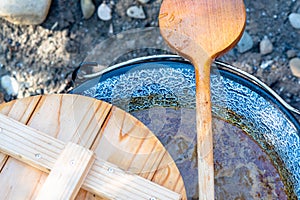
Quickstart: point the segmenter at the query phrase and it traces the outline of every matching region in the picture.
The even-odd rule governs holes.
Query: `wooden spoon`
[[[245,8],[242,0],[164,0],[161,7],[159,17],[160,31],[166,42],[182,56],[191,61],[195,67],[196,87],[197,134],[198,171],[199,183],[199,199],[203,199],[214,200],[214,195],[213,144],[211,122],[212,118],[211,113],[210,88],[210,66],[213,59],[232,48],[240,38],[244,29],[246,17]]]

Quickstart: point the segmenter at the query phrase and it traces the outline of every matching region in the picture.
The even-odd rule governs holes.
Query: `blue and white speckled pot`
[[[216,61],[212,71],[211,79],[213,114],[216,116],[230,121],[250,134],[253,139],[265,150],[283,172],[283,179],[285,183],[297,197],[300,197],[300,124],[293,115],[300,114],[298,110],[291,107],[286,103],[273,91],[264,84],[254,77],[229,65]],[[136,110],[146,109],[158,105],[167,107],[170,106],[195,108],[195,91],[194,68],[190,63],[181,59],[177,56],[165,55],[146,57],[136,59],[110,67],[95,75],[96,77],[82,84],[71,92],[92,97],[109,102],[130,112]],[[156,96],[149,101],[145,101],[134,105],[129,103],[131,98],[136,97],[152,96]]]

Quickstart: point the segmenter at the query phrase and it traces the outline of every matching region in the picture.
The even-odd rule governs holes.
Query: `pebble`
[[[262,62],[260,66],[260,68],[265,69],[269,67],[273,64],[274,61],[273,60],[269,60],[269,61]]]
[[[34,25],[41,24],[46,18],[48,14],[51,3],[52,0],[38,0],[38,4],[36,0],[1,0],[0,7],[0,16],[11,23],[15,24]]]
[[[0,104],[4,102],[4,97],[3,93],[0,93]]]
[[[297,54],[296,50],[290,49],[292,50],[288,50],[286,53],[288,58],[293,58],[297,56]]]
[[[95,6],[92,0],[81,0],[81,8],[83,15],[85,19],[89,19],[93,14],[95,11]]]
[[[19,89],[19,84],[16,79],[8,75],[4,75],[1,79],[1,87],[5,90],[7,94],[13,96],[17,96]]]
[[[269,38],[265,36],[263,40],[261,41],[259,46],[260,48],[260,52],[263,56],[264,55],[271,53],[273,50],[273,46],[272,42],[268,39]]]
[[[132,6],[128,8],[126,12],[126,14],[130,17],[138,19],[145,19],[146,17],[146,16],[142,7],[143,6]]]
[[[112,35],[114,33],[113,26],[112,24],[109,25],[109,29],[108,33]]]
[[[139,2],[143,4],[147,4],[150,0],[138,0]]]
[[[253,40],[249,33],[245,31],[242,36],[242,37],[239,42],[238,41],[237,48],[239,53],[244,53],[249,50],[253,47]]]
[[[294,76],[299,77],[300,79],[300,58],[294,58],[290,60],[289,65],[292,72]]]
[[[112,12],[110,7],[104,2],[98,7],[97,13],[99,18],[104,21],[108,21],[111,20],[112,16],[111,12]]]
[[[288,18],[289,18],[289,20],[292,26],[296,29],[300,29],[300,14],[298,13],[291,13]]]

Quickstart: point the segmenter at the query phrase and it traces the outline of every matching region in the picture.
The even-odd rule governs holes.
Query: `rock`
[[[145,4],[149,2],[151,0],[139,0],[137,1],[143,4]]]
[[[240,40],[237,45],[238,52],[240,53],[244,53],[249,50],[253,47],[253,40],[251,36],[245,31],[243,34],[242,38]]]
[[[265,69],[269,67],[273,64],[274,61],[273,60],[269,60],[269,61],[262,62],[260,66],[260,68]]]
[[[83,15],[85,19],[88,19],[92,16],[95,11],[95,6],[93,2],[91,1],[93,0],[81,0],[81,8]]]
[[[109,29],[108,33],[111,35],[114,33],[113,26],[112,24],[109,25]]]
[[[291,13],[288,18],[289,18],[289,20],[292,26],[296,29],[300,29],[300,14],[298,13]]]
[[[4,75],[1,79],[1,87],[5,90],[7,94],[13,96],[17,96],[19,89],[19,84],[16,79],[8,75]]]
[[[140,6],[132,6],[128,8],[126,12],[128,16],[133,18],[140,19],[145,19],[146,17],[146,16],[142,7]]]
[[[0,17],[1,17],[10,22],[15,24],[34,25],[41,24],[46,18],[51,4],[51,0],[38,0],[40,1],[32,0],[1,0],[0,9]]]
[[[4,97],[3,93],[0,92],[0,104],[4,102]]]
[[[297,54],[296,50],[288,50],[286,53],[288,58],[292,58],[297,56]]]
[[[103,1],[102,5],[101,3],[100,6],[99,5],[98,9],[97,13],[99,18],[104,21],[108,21],[111,20],[112,17],[111,12],[111,8]]]
[[[273,50],[273,46],[272,42],[268,39],[269,38],[265,36],[263,40],[261,41],[259,46],[260,48],[260,52],[263,56],[264,55],[271,53]]]
[[[292,72],[294,76],[299,77],[300,79],[300,58],[294,58],[290,60],[289,65]]]

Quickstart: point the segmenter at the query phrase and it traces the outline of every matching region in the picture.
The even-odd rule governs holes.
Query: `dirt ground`
[[[73,70],[87,57],[88,53],[98,44],[110,37],[111,35],[138,28],[157,27],[158,23],[157,19],[161,0],[151,0],[146,4],[141,4],[136,0],[112,0],[108,3],[112,8],[112,21],[103,21],[99,19],[96,13],[88,20],[83,19],[79,0],[53,0],[46,22],[38,26],[17,26],[0,19],[1,26],[0,33],[0,76],[8,74],[16,79],[19,85],[18,98],[39,94],[54,93],[62,92],[70,80]],[[249,51],[240,54],[236,48],[219,59],[237,67],[257,77],[264,82],[280,95],[288,104],[300,109],[300,78],[294,77],[289,67],[291,56],[286,53],[293,49],[293,56],[300,57],[300,30],[292,27],[288,19],[289,13],[300,11],[300,0],[263,0],[257,1],[245,0],[247,11],[247,21],[246,30],[252,37],[254,45]],[[146,19],[134,19],[127,16],[126,11],[131,5],[141,5],[146,13]],[[259,50],[259,43],[266,35],[271,41],[274,48],[270,54],[262,55]],[[13,96],[5,94],[4,90],[0,88],[0,102],[12,100]],[[96,8],[103,2],[95,0]],[[101,56],[101,50],[96,56]],[[139,56],[138,52],[133,56]]]

